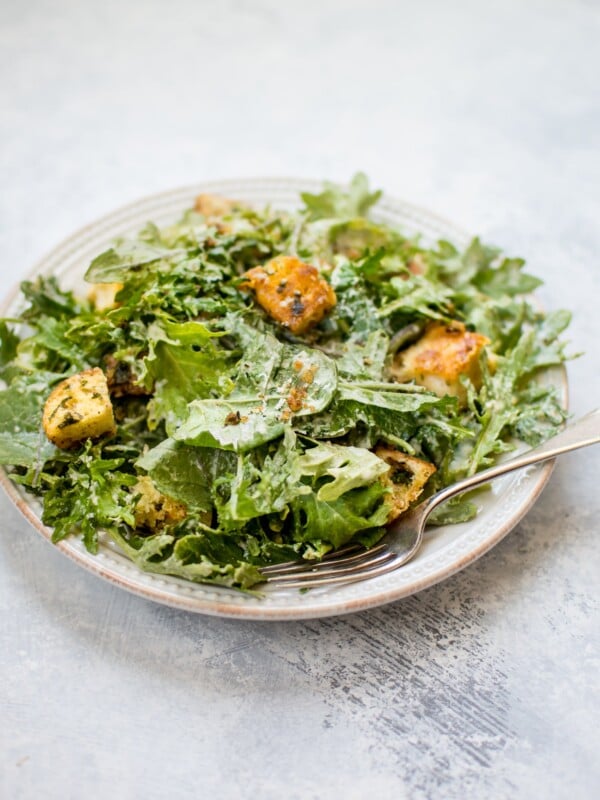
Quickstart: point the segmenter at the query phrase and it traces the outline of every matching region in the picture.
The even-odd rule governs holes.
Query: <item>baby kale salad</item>
[[[315,559],[352,541],[371,546],[414,501],[490,464],[516,438],[533,445],[556,432],[565,416],[554,390],[535,379],[540,370],[565,360],[560,335],[569,322],[568,312],[541,313],[527,298],[541,281],[523,271],[524,262],[474,240],[462,251],[448,241],[428,242],[373,220],[369,214],[379,197],[359,173],[346,192],[328,183],[320,194],[303,194],[298,211],[258,208],[215,195],[200,195],[178,223],[160,228],[151,222],[133,238],[118,240],[88,266],[88,294],[68,291],[51,275],[22,283],[21,315],[0,321],[0,458],[12,480],[41,499],[44,523],[52,528],[54,541],[80,535],[89,551],[97,552],[100,537],[109,537],[143,570],[246,589],[261,581],[260,566],[300,558]],[[463,497],[438,509],[432,521],[441,524],[468,520],[477,512],[473,502]]]

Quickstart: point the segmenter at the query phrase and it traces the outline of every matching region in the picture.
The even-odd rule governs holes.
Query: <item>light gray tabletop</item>
[[[503,542],[477,563],[448,581],[392,606],[344,618],[283,624],[251,623],[196,616],[145,602],[84,572],[46,544],[0,496],[0,798],[22,798],[264,798],[597,798],[600,794],[598,707],[599,452],[591,450],[563,458],[537,505]],[[90,2],[0,2],[0,273],[3,291],[25,274],[37,257],[79,226],[140,195],[203,179],[259,175],[297,175],[345,180],[360,167],[389,192],[436,211],[526,260],[547,281],[540,295],[547,306],[573,309],[572,350],[588,352],[569,366],[572,412],[580,414],[600,403],[598,316],[600,240],[600,5],[592,0],[506,0],[502,2],[318,2],[149,0]]]

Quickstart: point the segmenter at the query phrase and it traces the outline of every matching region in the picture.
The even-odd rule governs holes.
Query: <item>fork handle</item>
[[[533,464],[551,459],[563,453],[600,442],[600,408],[593,411],[566,427],[559,433],[545,442],[507,461],[495,465],[460,481],[437,492],[425,501],[428,512],[443,502],[458,494],[486,483],[495,478],[510,472]]]

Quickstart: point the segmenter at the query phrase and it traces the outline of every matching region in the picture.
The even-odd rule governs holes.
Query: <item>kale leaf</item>
[[[304,192],[301,196],[310,219],[333,218],[345,218],[366,217],[371,207],[376,204],[382,195],[382,191],[369,192],[368,179],[364,173],[360,172],[353,177],[347,190],[325,181],[323,193],[315,194]]]

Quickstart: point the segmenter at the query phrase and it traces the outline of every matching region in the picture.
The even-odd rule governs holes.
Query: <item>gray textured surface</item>
[[[506,540],[466,572],[405,602],[352,617],[291,624],[254,624],[190,616],[137,599],[79,570],[27,528],[5,498],[0,498],[0,797],[15,798],[243,797],[280,798],[592,798],[600,795],[598,752],[598,453],[589,451],[563,458],[537,506]],[[359,166],[390,192],[431,208],[529,260],[532,269],[546,276],[543,301],[574,309],[573,348],[589,354],[570,366],[572,410],[579,414],[599,402],[598,326],[600,215],[599,3],[593,2],[328,2],[103,2],[0,2],[0,272],[3,289],[25,273],[37,256],[80,225],[136,196],[194,180],[241,175],[290,174],[344,179]]]

